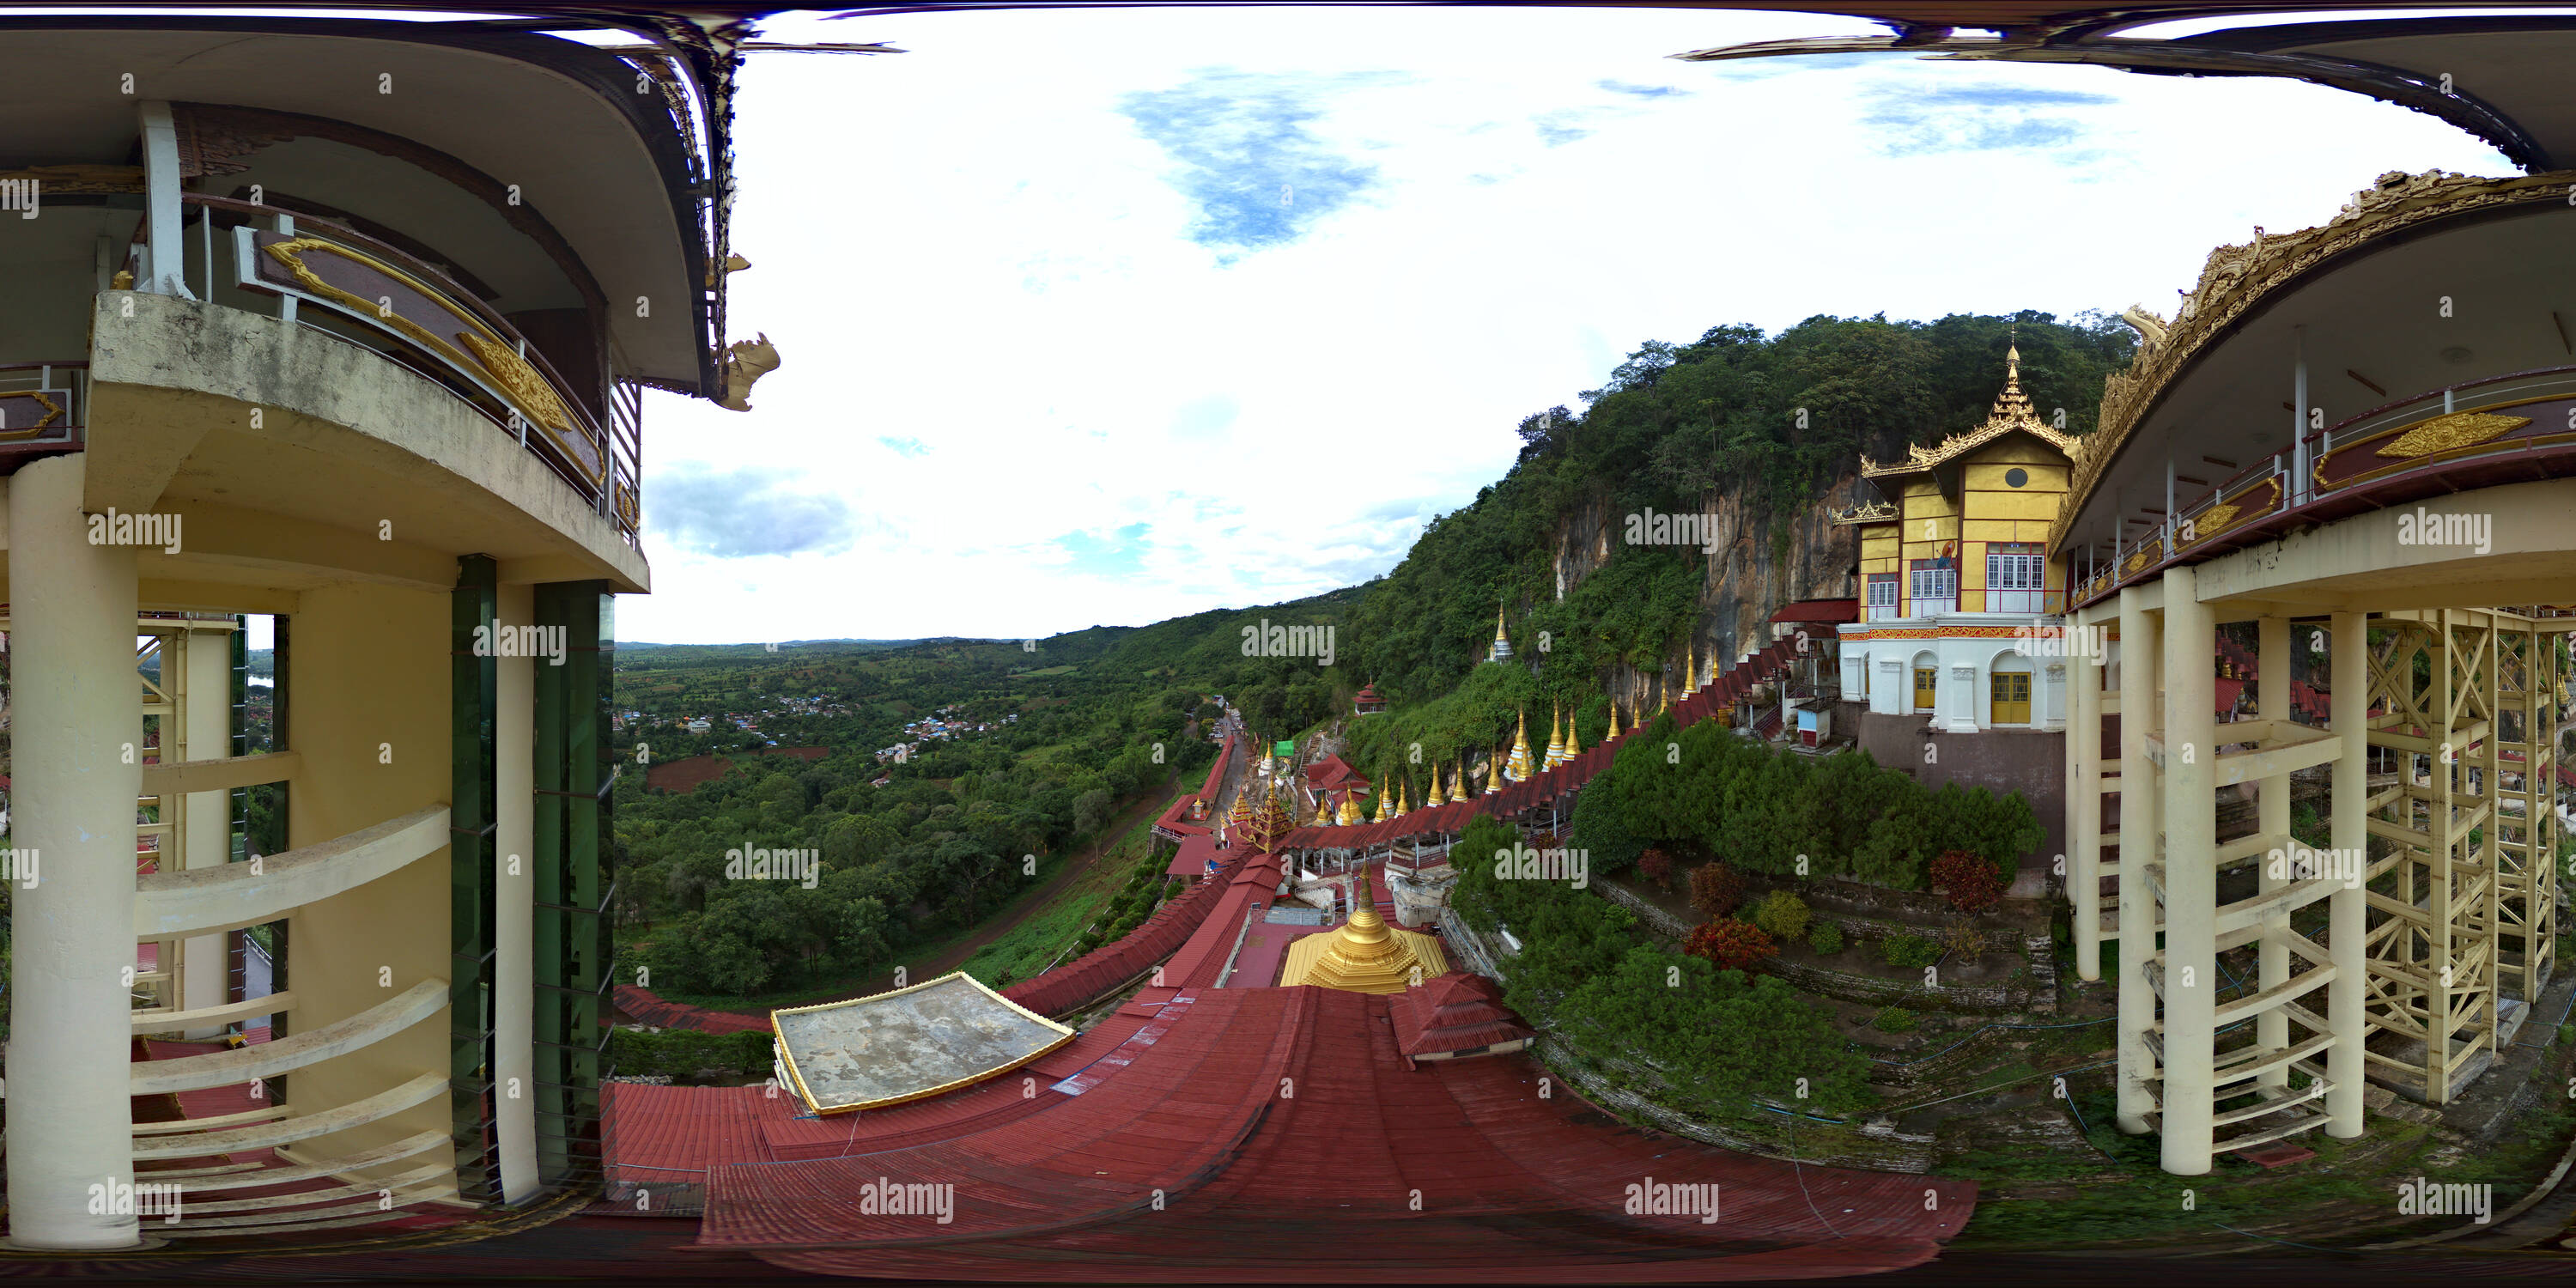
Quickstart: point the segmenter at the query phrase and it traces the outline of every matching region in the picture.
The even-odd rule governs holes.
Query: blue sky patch
[[[1209,70],[1170,90],[1132,92],[1118,100],[1117,110],[1181,165],[1170,181],[1192,203],[1197,216],[1186,234],[1192,242],[1213,249],[1247,251],[1288,244],[1307,234],[1323,218],[1379,185],[1378,170],[1337,151],[1306,128],[1323,113],[1317,101],[1337,90],[1386,81],[1387,76],[1371,74],[1319,78]]]

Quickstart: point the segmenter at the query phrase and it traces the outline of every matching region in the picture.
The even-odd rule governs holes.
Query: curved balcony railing
[[[2576,388],[2576,365],[2484,377],[2398,399],[2306,436],[2297,446],[2264,456],[2178,510],[2135,544],[2119,546],[2113,563],[2079,579],[2073,598],[2087,603],[2177,561],[2209,556],[2279,530],[2293,518],[2323,519],[2450,489],[2446,481],[2466,468],[2512,464],[2521,457],[2553,476],[2576,473]]]
[[[192,239],[204,248],[207,285],[212,287],[219,242],[230,246],[231,270],[226,285],[279,300],[280,314],[374,350],[437,381],[489,418],[572,486],[632,544],[640,520],[641,387],[620,379],[592,389],[568,379],[507,320],[469,290],[401,249],[330,221],[227,198],[186,193],[183,201],[201,212]],[[227,226],[228,237],[213,236],[216,223]]]

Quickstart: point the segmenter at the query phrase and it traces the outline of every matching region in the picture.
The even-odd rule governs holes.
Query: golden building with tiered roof
[[[2005,384],[1984,424],[1930,447],[1912,446],[1903,461],[1882,463],[1863,457],[1861,473],[1888,499],[1833,513],[1835,524],[1856,528],[1862,621],[1839,627],[1843,695],[1878,715],[1923,716],[1945,732],[1971,732],[1993,728],[2061,729],[2065,712],[2063,659],[2030,645],[2061,619],[2068,582],[2065,562],[2046,555],[2048,536],[2070,484],[2076,440],[2040,414],[2018,384],[2018,348],[2007,348]]]

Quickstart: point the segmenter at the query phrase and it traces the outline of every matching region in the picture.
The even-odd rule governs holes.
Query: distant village
[[[953,704],[942,708],[932,715],[906,725],[903,730],[907,738],[874,753],[878,763],[906,764],[928,741],[957,737],[965,734],[989,731],[999,726],[989,722],[977,722],[956,718],[963,705]],[[1014,724],[1018,717],[1016,713],[1004,715],[999,725]]]

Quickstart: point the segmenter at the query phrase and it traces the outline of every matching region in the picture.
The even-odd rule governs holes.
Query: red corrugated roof
[[[1502,1003],[1499,988],[1483,976],[1453,971],[1389,997],[1389,1014],[1395,1029],[1399,1051],[1408,1056],[1476,1049],[1535,1036],[1535,1031]]]
[[[1562,1089],[1541,1100],[1537,1066],[1516,1055],[1404,1069],[1384,998],[1303,987],[1184,992],[1107,1060],[1025,1118],[906,1148],[819,1161],[720,1166],[710,1174],[699,1247],[751,1251],[776,1264],[821,1273],[988,1280],[1273,1281],[1411,1282],[1465,1278],[1512,1282],[1695,1281],[1886,1269],[1929,1261],[1974,1213],[1974,1183],[1772,1162],[1623,1126]],[[1629,1214],[1627,1188],[1649,1182],[1720,1185],[1722,1220]],[[876,1183],[948,1185],[948,1217],[861,1214],[858,1195]]]
[[[1212,835],[1201,833],[1183,838],[1166,872],[1167,876],[1203,877],[1207,875],[1207,864],[1210,859],[1222,856],[1224,852],[1218,849]]]
[[[1370,780],[1356,772],[1337,754],[1329,754],[1320,760],[1305,767],[1304,772],[1310,792],[1352,788],[1365,792],[1369,785]]]
[[[1785,605],[1767,619],[1771,623],[1794,624],[1837,624],[1858,622],[1858,599],[1818,599],[1799,601]]]
[[[1241,851],[1226,851],[1229,857],[1217,878],[1205,880],[1165,904],[1129,934],[1070,963],[1002,990],[1005,997],[1040,1014],[1057,1015],[1080,1008],[1146,971],[1175,952],[1201,926],[1227,887],[1230,872],[1242,866]]]

